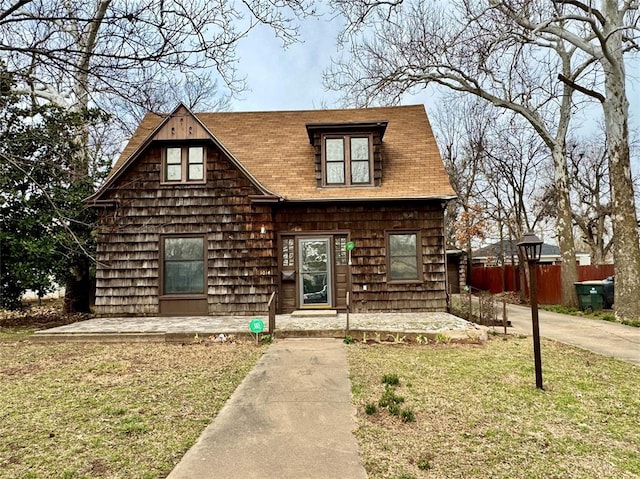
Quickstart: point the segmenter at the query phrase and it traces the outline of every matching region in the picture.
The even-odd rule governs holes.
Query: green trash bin
[[[580,282],[574,283],[578,297],[580,309],[584,311],[598,311],[603,309],[605,290],[605,286],[603,281],[586,281],[584,282]]]

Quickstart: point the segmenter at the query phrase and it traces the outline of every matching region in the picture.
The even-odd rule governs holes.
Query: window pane
[[[344,184],[344,163],[337,162],[335,163],[327,163],[326,166],[327,184]]]
[[[327,269],[328,253],[327,248],[330,244],[326,241],[322,240],[315,241],[313,240],[307,240],[302,243],[301,254],[301,259],[302,269],[305,271],[326,271]]]
[[[168,261],[165,263],[164,286],[164,294],[200,294],[204,293],[204,261]]]
[[[282,265],[286,267],[289,266],[294,266],[294,238],[286,238],[282,240]]]
[[[346,249],[346,243],[347,237],[335,237],[334,240],[335,260],[335,264],[339,266],[347,265],[347,257],[348,255]]]
[[[369,168],[369,161],[351,161],[351,169],[352,183],[370,183]]]
[[[411,257],[392,257],[390,263],[390,278],[393,280],[413,280],[418,278],[417,259],[415,255]]]
[[[166,176],[166,180],[169,181],[177,181],[181,180],[181,165],[167,164]]]
[[[203,164],[190,164],[188,168],[188,179],[191,180],[202,180],[204,177],[204,173]]]
[[[322,273],[320,274],[303,274],[303,302],[305,305],[310,304],[326,304],[328,299],[327,292],[328,287],[327,280],[327,273]]]
[[[389,263],[390,267],[389,276],[390,280],[412,280],[419,279],[417,240],[417,235],[413,233],[405,234],[391,234],[389,237]]]
[[[369,138],[351,138],[351,160],[369,160]]]
[[[344,161],[344,144],[343,139],[326,139],[326,161],[331,162],[333,161],[340,162]]]
[[[189,164],[203,163],[204,157],[203,151],[203,147],[189,147],[188,154],[188,160]]]
[[[390,242],[391,256],[404,256],[411,255],[416,256],[416,234],[410,233],[412,234],[394,234],[390,235]]]
[[[203,238],[164,238],[164,256],[166,261],[189,260],[203,260]]]
[[[167,148],[166,153],[166,160],[167,164],[180,164],[181,162],[181,148]]]

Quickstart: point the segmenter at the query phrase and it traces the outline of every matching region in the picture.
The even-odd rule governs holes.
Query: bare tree
[[[483,193],[487,212],[497,224],[500,232],[505,228],[511,245],[529,231],[537,231],[543,216],[536,206],[536,193],[545,187],[545,176],[542,172],[550,166],[549,154],[545,144],[535,132],[529,128],[518,115],[512,114],[504,117],[493,126],[486,153],[487,158],[483,165],[483,173],[488,188]],[[506,255],[515,255],[519,257],[520,293],[521,299],[525,300],[525,279],[529,270],[523,266],[527,264],[518,252],[520,251],[501,251],[501,264],[504,264]]]
[[[481,180],[483,170],[482,163],[485,158],[486,138],[497,114],[489,104],[471,96],[451,93],[441,104],[433,116],[436,134],[446,168],[457,196],[456,200],[449,204],[447,232],[451,243],[457,243],[466,250],[467,262],[467,270],[471,271],[472,257],[472,240],[477,239],[483,240],[486,234],[487,224],[484,215],[484,208],[480,199],[482,195],[480,188],[486,183]]]
[[[539,42],[565,42],[581,52],[587,60],[597,61],[601,68],[601,77],[590,78],[558,76],[565,84],[601,102],[603,109],[606,133],[612,197],[614,238],[614,255],[616,267],[616,283],[615,294],[616,316],[620,318],[637,318],[640,314],[640,251],[630,160],[628,121],[628,100],[626,91],[625,54],[631,51],[640,50],[639,31],[640,14],[638,0],[600,0],[598,9],[592,1],[570,0],[549,0],[555,11],[550,14],[542,12],[531,13],[539,2],[523,0],[513,1],[491,0],[492,5],[522,27],[524,35]],[[596,89],[602,86],[603,94]]]
[[[592,264],[604,264],[611,251],[613,244],[612,226],[611,221],[612,211],[606,143],[602,137],[595,137],[571,143],[569,151],[569,166],[571,173],[571,184],[574,221],[579,233],[579,237],[589,250]]]
[[[575,80],[592,69],[594,58],[576,58],[577,47],[562,39],[550,40],[527,36],[523,27],[502,10],[471,0],[461,0],[450,6],[421,2],[389,2],[332,0],[333,4],[346,16],[348,25],[342,37],[343,43],[349,46],[347,57],[337,61],[324,77],[328,87],[344,92],[345,99],[350,99],[359,104],[398,102],[403,94],[433,83],[458,91],[471,93],[501,108],[510,110],[525,119],[545,143],[553,158],[555,182],[559,193],[557,215],[557,236],[563,260],[562,277],[563,303],[573,306],[578,302],[573,284],[577,279],[565,153],[566,138],[573,109],[577,106],[573,100],[574,86],[557,80],[558,71],[566,78]],[[556,11],[554,4],[538,4],[552,15]]]

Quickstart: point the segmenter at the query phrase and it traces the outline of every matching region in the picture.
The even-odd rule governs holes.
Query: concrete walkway
[[[168,479],[250,478],[309,479],[367,478],[359,457],[359,449],[352,431],[355,427],[355,409],[352,405],[347,361],[346,348],[342,341],[333,339],[285,339],[273,344],[233,394],[215,419],[168,477]]]
[[[591,319],[539,310],[540,335],[544,337],[604,355],[614,357],[640,366],[640,328],[633,327],[601,320]],[[511,322],[512,326],[509,331],[516,334],[532,335],[531,309],[527,306],[507,304],[508,318]]]

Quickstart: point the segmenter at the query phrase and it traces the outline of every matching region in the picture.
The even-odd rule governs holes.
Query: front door
[[[331,237],[305,237],[298,239],[298,271],[299,303],[301,308],[328,307],[332,305],[332,276],[331,267],[332,263],[331,254],[332,247],[331,242]]]

